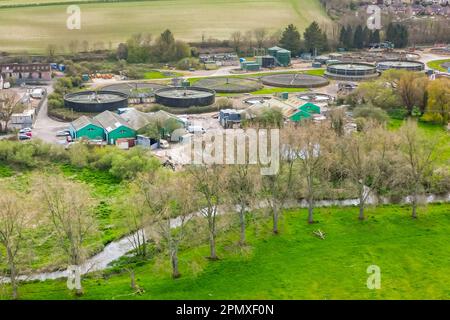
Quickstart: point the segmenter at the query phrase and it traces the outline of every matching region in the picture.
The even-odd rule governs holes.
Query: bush
[[[373,119],[379,123],[386,123],[389,119],[389,117],[386,111],[385,111],[380,108],[374,107],[370,105],[365,105],[367,106],[363,106],[355,108],[353,112],[354,117],[357,118]]]
[[[388,110],[388,114],[391,118],[399,120],[404,120],[408,115],[408,111],[404,108],[394,108],[396,109],[392,109]]]

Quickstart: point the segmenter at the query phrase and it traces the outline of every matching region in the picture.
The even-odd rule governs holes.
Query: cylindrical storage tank
[[[64,96],[64,107],[72,109],[77,112],[83,112],[100,113],[107,110],[114,111],[120,108],[128,108],[128,95],[122,92],[101,90],[102,91],[87,91],[71,93]]]
[[[215,91],[210,89],[197,87],[173,87],[169,88],[165,88],[155,91],[155,102],[162,105],[170,107],[183,108],[194,106],[207,106],[212,105],[215,101]]]

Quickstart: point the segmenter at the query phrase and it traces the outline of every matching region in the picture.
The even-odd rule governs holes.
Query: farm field
[[[66,26],[67,14],[67,6],[56,0],[49,4],[53,0],[21,0],[17,1],[6,0],[0,1],[0,5],[46,2],[46,5],[23,7],[0,8],[0,45],[1,51],[26,51],[30,53],[44,53],[48,44],[57,44],[60,51],[67,50],[67,45],[71,40],[88,41],[92,47],[93,43],[103,42],[104,48],[124,41],[134,33],[147,32],[156,36],[167,28],[171,30],[177,39],[189,41],[201,41],[202,37],[208,38],[229,39],[231,33],[238,30],[242,32],[261,27],[274,31],[293,23],[302,30],[314,20],[322,25],[331,23],[318,0],[168,0],[80,4],[81,12],[81,30],[68,30]]]
[[[270,231],[270,218],[260,219],[259,223],[252,223],[248,231],[249,246],[243,249],[236,246],[238,235],[230,232],[222,234],[219,241],[219,261],[212,262],[207,260],[208,246],[190,247],[180,254],[181,279],[171,280],[167,258],[156,256],[148,262],[136,268],[137,283],[143,289],[142,294],[134,294],[130,288],[130,279],[127,273],[91,277],[83,281],[85,292],[83,299],[385,299],[450,299],[450,248],[447,244],[450,230],[450,204],[438,204],[420,208],[419,219],[415,220],[410,218],[410,208],[406,206],[386,206],[367,209],[367,221],[357,221],[357,208],[350,207],[317,209],[316,216],[318,223],[311,225],[306,224],[307,211],[303,209],[285,212],[281,225],[281,233],[275,237]],[[71,299],[75,297],[65,287],[65,280],[25,284],[20,289],[22,299]],[[366,286],[368,275],[366,271],[371,264],[381,267],[381,290],[369,290]],[[312,232],[319,229],[327,234],[324,240],[315,237]]]

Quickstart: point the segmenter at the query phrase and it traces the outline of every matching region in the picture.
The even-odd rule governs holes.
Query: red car
[[[32,136],[32,132],[30,131],[28,132],[27,132],[24,134],[31,138]]]

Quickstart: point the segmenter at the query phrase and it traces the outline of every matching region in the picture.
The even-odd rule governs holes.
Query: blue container
[[[58,70],[62,72],[66,71],[65,70],[65,65],[61,64],[58,65]]]
[[[55,70],[59,69],[58,68],[58,64],[56,63],[50,63],[51,68]]]

